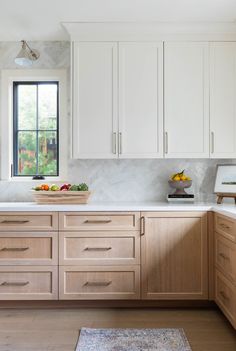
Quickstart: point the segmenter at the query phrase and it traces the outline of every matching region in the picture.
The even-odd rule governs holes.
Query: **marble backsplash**
[[[215,172],[217,163],[230,163],[234,160],[181,159],[117,160],[72,160],[68,158],[68,181],[73,182],[87,182],[92,191],[91,201],[164,201],[166,196],[170,189],[167,181],[170,174],[183,169],[193,178],[193,185],[191,190],[195,193],[197,201],[211,202],[215,200],[215,196],[213,193]],[[62,68],[67,69],[69,78],[70,58],[70,47],[69,42],[34,42],[30,45],[41,52],[40,59],[34,63],[33,68],[39,69],[54,68]],[[32,201],[30,190],[35,182],[11,181],[0,181],[0,202],[10,201],[12,202],[21,201]],[[0,69],[17,69],[21,68],[14,63],[14,59],[20,48],[20,42],[0,42]]]

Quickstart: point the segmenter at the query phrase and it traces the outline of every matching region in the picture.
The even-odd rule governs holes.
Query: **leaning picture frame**
[[[236,164],[218,164],[216,170],[215,182],[214,189],[214,193],[217,194],[218,198],[217,203],[221,204],[224,197],[227,197],[234,198],[236,204]]]

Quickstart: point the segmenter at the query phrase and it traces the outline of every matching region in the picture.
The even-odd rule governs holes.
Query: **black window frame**
[[[59,132],[59,90],[60,86],[59,81],[40,81],[34,80],[36,81],[14,81],[13,84],[13,158],[12,173],[11,171],[13,177],[23,177],[27,178],[42,177],[43,180],[45,176],[46,177],[58,177],[59,175]],[[38,85],[48,84],[57,85],[57,129],[38,129],[39,122],[38,103]],[[36,97],[36,129],[30,129],[26,130],[18,128],[18,85],[36,85],[37,92]],[[20,131],[29,131],[36,132],[36,152],[37,158],[36,167],[37,171],[36,174],[28,175],[24,175],[18,174],[18,135]],[[53,175],[49,174],[38,174],[38,155],[39,154],[38,149],[39,145],[38,140],[38,136],[39,132],[51,132],[49,131],[56,132],[57,146],[57,174]]]

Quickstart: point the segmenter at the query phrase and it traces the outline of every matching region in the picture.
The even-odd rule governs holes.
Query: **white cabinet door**
[[[82,42],[78,43],[74,43],[73,64],[73,125],[73,158],[117,158],[116,142],[117,122],[117,44],[110,42]]]
[[[210,156],[213,158],[236,158],[236,43],[230,42],[216,42],[214,43],[210,43],[210,116],[211,144]]]
[[[163,43],[137,42],[123,42],[119,44],[119,158],[154,158],[163,156]]]
[[[208,43],[194,42],[167,42],[164,46],[164,113],[165,135],[165,157],[172,158],[184,157],[189,158],[209,157],[209,94]]]

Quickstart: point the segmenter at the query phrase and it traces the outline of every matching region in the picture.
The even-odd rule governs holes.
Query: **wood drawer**
[[[81,230],[85,231],[86,230],[90,231],[97,230],[133,230],[139,230],[140,223],[139,222],[140,216],[140,212],[89,212],[87,213],[65,212],[59,214],[59,226],[60,230],[76,231]]]
[[[97,300],[106,299],[140,299],[140,266],[124,266],[120,267],[110,266],[98,267],[92,266],[86,267],[62,266],[59,269],[59,297],[64,300],[71,299],[76,299],[89,300],[93,299]]]
[[[1,266],[0,269],[0,300],[50,300],[58,298],[58,268],[53,266],[40,266],[42,267],[34,266],[29,267],[11,266],[6,267]]]
[[[229,240],[225,239],[225,237],[217,233],[215,233],[215,261],[216,265],[222,272],[224,274],[234,283],[236,283],[236,244],[232,242]]]
[[[215,230],[219,233],[223,235],[230,240],[236,242],[236,225],[234,220],[228,217],[222,215],[216,214],[215,215]]]
[[[58,232],[51,232],[47,233],[43,232],[38,232],[34,233],[28,232],[23,233],[19,232],[0,232],[0,265],[53,265],[58,265]]]
[[[58,214],[51,212],[36,212],[38,213],[30,212],[25,213],[23,212],[6,213],[0,212],[0,231],[33,231],[37,230],[39,231],[43,231],[58,230]]]
[[[215,298],[216,302],[229,320],[233,325],[236,329],[236,287],[226,278],[217,270],[216,271],[216,277],[215,281],[216,287]]]
[[[59,261],[61,265],[97,265],[95,264],[103,265],[138,264],[140,261],[140,233],[136,231],[118,232],[102,232],[60,232],[59,239]]]

